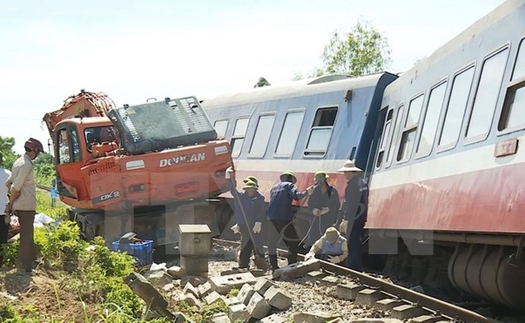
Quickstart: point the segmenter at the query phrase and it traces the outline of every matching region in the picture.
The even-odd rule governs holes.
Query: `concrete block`
[[[199,292],[197,287],[196,289],[192,284],[188,282],[184,287],[182,291],[185,294],[189,293],[195,296],[196,299],[198,299],[201,297]]]
[[[250,315],[248,312],[247,307],[243,304],[237,304],[229,307],[229,317],[232,322],[240,321],[245,322],[249,320],[250,319]]]
[[[288,295],[283,292],[276,287],[272,286],[264,293],[264,298],[266,299],[270,306],[274,307],[280,310],[285,310],[292,306],[292,298]]]
[[[184,302],[185,302],[191,307],[196,307],[199,311],[202,307],[202,305],[200,300],[196,298],[193,294],[188,293],[186,294],[181,294],[179,299]]]
[[[412,318],[426,314],[428,314],[428,312],[421,308],[413,305],[408,304],[404,304],[393,308],[391,313],[391,317],[394,318],[402,320],[406,320]]]
[[[167,308],[168,302],[147,279],[143,276],[137,273],[133,273],[124,278],[125,283],[132,289],[135,294],[142,298],[151,309],[163,312]]]
[[[252,269],[248,270],[255,276],[253,277],[261,277],[265,275],[266,271],[265,271],[261,269]]]
[[[320,280],[327,276],[327,274],[321,271],[312,271],[307,274],[307,278],[313,280]]]
[[[203,284],[198,286],[198,291],[201,298],[203,298],[209,294],[213,291],[214,291],[212,285],[208,282],[207,282]]]
[[[260,320],[259,323],[285,323],[286,321],[282,318],[276,314],[272,314],[272,315],[266,317]]]
[[[299,313],[294,315],[293,320],[294,318],[294,323],[323,323],[334,320],[341,317],[339,316],[341,315],[336,315],[326,312],[319,311],[317,312],[305,312]]]
[[[255,284],[256,278],[249,272],[244,273],[225,276],[215,277],[210,277],[209,280],[214,290],[221,294],[225,295],[233,288],[239,288],[245,284]]]
[[[241,273],[248,272],[250,271],[247,269],[231,269],[229,270],[221,271],[220,276],[227,276]]]
[[[173,282],[173,278],[163,270],[157,270],[155,271],[148,271],[144,273],[144,277],[154,285],[159,286],[164,286],[168,284]]]
[[[185,271],[180,267],[178,266],[173,266],[167,269],[167,273],[175,279],[179,279],[186,275]]]
[[[213,315],[211,319],[211,323],[231,323],[231,321],[228,316],[224,313],[218,313],[214,315]]]
[[[205,277],[197,276],[193,276],[189,275],[189,276],[182,277],[180,280],[180,286],[185,286],[188,282],[192,284],[192,285],[196,287],[201,285],[207,282],[207,278]]]
[[[208,257],[194,257],[180,256],[180,265],[187,275],[199,276],[203,276],[203,277],[207,276],[208,270],[208,265],[209,261]]]
[[[241,288],[237,296],[237,297],[241,303],[245,304],[247,306],[250,300],[250,299],[255,292],[251,285],[247,284],[244,284]]]
[[[230,298],[226,297],[224,297],[225,304],[229,307],[230,306],[240,304],[244,304],[238,299],[240,298],[234,297]]]
[[[408,320],[408,323],[435,323],[440,321],[443,319],[430,315],[424,315],[416,317],[415,317]]]
[[[208,306],[216,302],[220,301],[224,301],[224,297],[218,293],[214,291],[205,296],[204,299],[204,300]]]
[[[321,285],[326,286],[331,286],[336,285],[341,281],[338,277],[332,276],[327,276],[321,279]]]
[[[249,313],[252,318],[259,319],[263,318],[268,315],[271,309],[270,305],[269,304],[263,296],[262,296],[258,293],[253,293],[253,294],[249,300],[247,307]]]
[[[274,283],[269,280],[265,278],[259,278],[256,282],[254,286],[254,290],[262,295],[271,287],[273,286],[277,286]]]
[[[366,306],[373,307],[377,301],[383,299],[388,298],[388,296],[384,294],[379,291],[371,289],[363,289],[357,293],[357,295],[355,299],[355,303],[360,304]]]
[[[387,298],[384,299],[378,300],[375,305],[375,308],[384,312],[389,311],[391,311],[393,308],[404,304],[405,303],[397,299]]]
[[[167,293],[168,293],[174,289],[176,288],[174,287],[176,287],[174,283],[171,283],[164,285],[162,288],[163,291]]]
[[[273,272],[273,279],[292,279],[306,276],[308,272],[315,271],[319,270],[321,264],[318,259],[311,259],[307,261],[294,263],[278,269]]]
[[[341,299],[348,300],[355,300],[356,297],[358,292],[364,289],[363,285],[359,285],[351,282],[350,283],[342,284],[337,285],[336,292],[336,297]]]

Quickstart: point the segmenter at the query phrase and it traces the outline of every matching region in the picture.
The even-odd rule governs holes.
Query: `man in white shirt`
[[[8,189],[5,185],[0,185],[0,268],[3,264],[3,244],[7,243],[10,218],[9,214],[6,214],[6,208],[8,201]],[[10,171],[3,168],[3,156],[0,152],[0,182],[4,182],[10,177],[11,173]]]

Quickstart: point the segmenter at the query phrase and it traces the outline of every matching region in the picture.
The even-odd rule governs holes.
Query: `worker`
[[[308,203],[308,207],[312,215],[311,223],[307,242],[307,246],[312,246],[325,232],[329,227],[336,224],[340,206],[339,194],[335,187],[331,186],[327,181],[329,175],[324,171],[317,171],[314,176],[315,184],[312,195],[309,198]]]
[[[267,212],[270,223],[268,226],[268,251],[270,263],[272,270],[278,269],[276,249],[281,236],[288,248],[288,265],[297,262],[297,255],[299,239],[293,223],[292,200],[300,200],[313,193],[313,188],[309,187],[303,192],[298,191],[295,184],[297,180],[295,174],[290,171],[285,171],[280,176],[280,181],[271,188],[270,195],[270,200]]]
[[[8,240],[8,234],[9,230],[10,218],[8,203],[8,189],[6,186],[0,185],[0,268],[3,264],[3,249]],[[10,177],[11,172],[3,167],[3,156],[0,152],[0,181],[5,182]]]
[[[43,150],[43,146],[41,142],[33,138],[29,138],[24,144],[25,154],[18,158],[13,165],[11,174],[5,183],[9,190],[9,213],[13,212],[18,216],[20,227],[20,245],[18,253],[17,267],[19,272],[31,272],[33,268],[33,263],[36,259],[36,250],[34,242],[33,230],[33,226],[36,207],[36,187],[33,170],[33,162]]]
[[[353,161],[349,160],[337,171],[343,172],[347,180],[347,183],[342,211],[342,220],[339,229],[340,232],[347,235],[349,255],[347,265],[351,269],[361,271],[363,266],[362,253],[362,242],[364,227],[367,220],[368,202],[368,188],[367,184],[362,178],[363,171],[358,167],[356,167]]]
[[[266,206],[264,196],[258,192],[258,186],[256,182],[250,180],[244,181],[243,192],[237,191],[235,183],[235,173],[231,166],[226,170],[225,177],[228,181],[230,187],[230,191],[234,198],[234,213],[237,224],[232,228],[235,232],[239,232],[241,236],[241,248],[238,266],[239,269],[247,269],[249,266],[250,258],[252,251],[256,251],[260,259],[264,259],[264,251],[261,232],[263,223],[266,217],[265,210]]]
[[[305,257],[305,260],[308,260],[314,257],[324,260],[328,261],[335,264],[344,264],[348,256],[348,250],[347,239],[341,235],[337,229],[333,227],[328,227],[323,236],[314,243]]]

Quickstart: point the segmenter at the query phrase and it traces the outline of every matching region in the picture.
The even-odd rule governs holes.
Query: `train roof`
[[[352,89],[375,86],[379,80],[386,72],[357,77],[352,77],[345,75],[332,75],[296,81],[286,85],[276,86],[267,86],[253,89],[242,92],[225,94],[214,97],[206,98],[201,102],[206,109],[211,109],[220,108],[226,106],[236,106],[249,103],[257,102],[261,102],[300,96],[312,95],[326,92]]]
[[[385,94],[394,91],[398,88],[404,86],[408,80],[409,81],[418,77],[418,75],[447,57],[461,48],[461,47],[477,38],[487,30],[491,28],[500,21],[517,10],[525,4],[525,0],[508,0],[486,15],[452,39],[437,49],[428,57],[422,60],[416,65],[405,72],[400,74],[400,77],[386,88]]]

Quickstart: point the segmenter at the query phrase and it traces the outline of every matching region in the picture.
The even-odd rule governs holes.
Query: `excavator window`
[[[58,160],[60,164],[64,164],[74,162],[81,161],[81,157],[80,153],[79,144],[78,134],[75,128],[69,129],[65,128],[59,130],[58,135]]]
[[[91,146],[94,144],[100,144],[104,142],[112,142],[116,140],[116,137],[112,126],[106,126],[104,127],[98,127],[86,128],[84,131],[84,136],[86,140],[86,145],[89,152],[91,152]]]

